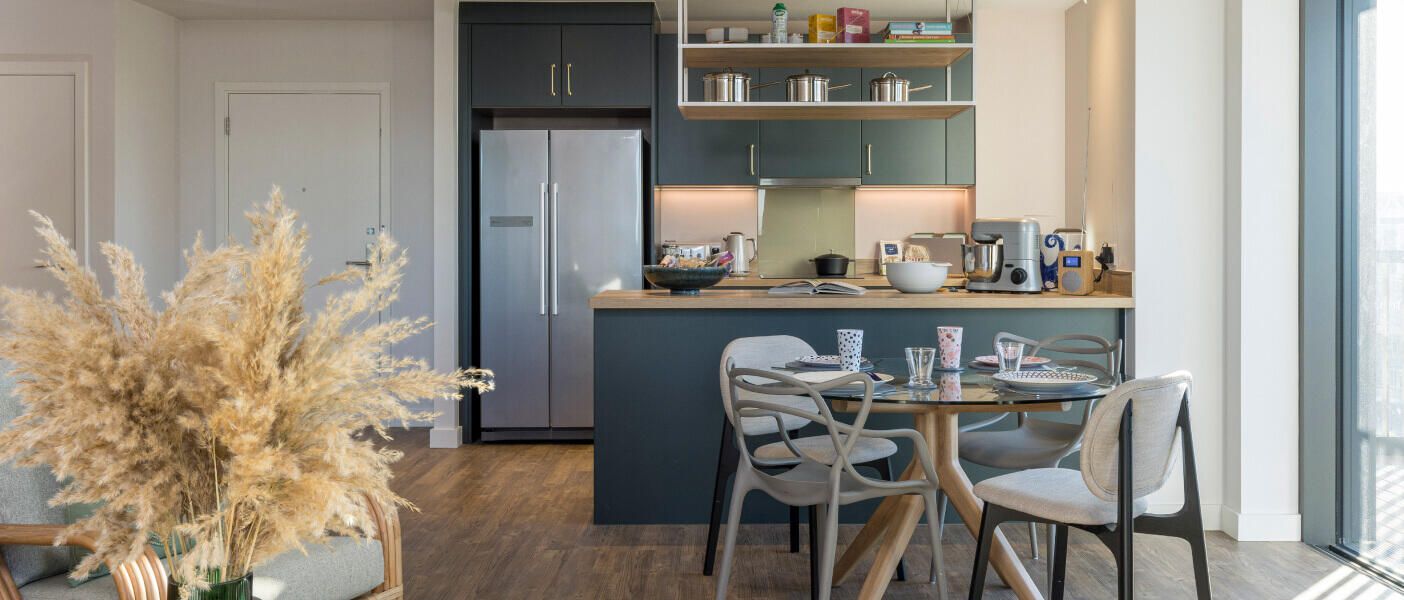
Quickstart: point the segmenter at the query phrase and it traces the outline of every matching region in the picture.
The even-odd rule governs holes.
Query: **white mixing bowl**
[[[944,286],[951,263],[938,262],[896,262],[886,264],[886,276],[893,287],[904,293],[932,293]]]

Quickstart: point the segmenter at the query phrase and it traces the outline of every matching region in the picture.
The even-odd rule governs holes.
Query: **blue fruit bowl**
[[[672,295],[699,295],[701,289],[713,286],[722,280],[727,275],[728,267],[708,267],[692,268],[670,267],[651,265],[645,265],[643,269],[644,276],[647,281],[657,287],[668,289]]]

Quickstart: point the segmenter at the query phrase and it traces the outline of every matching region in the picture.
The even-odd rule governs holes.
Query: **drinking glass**
[[[840,368],[845,371],[860,371],[862,358],[863,330],[859,329],[840,329],[836,331],[840,358]]]
[[[1002,341],[996,344],[996,355],[999,360],[999,372],[1019,371],[1021,367],[1025,344],[1020,342]]]
[[[907,347],[905,351],[909,374],[908,387],[930,388],[935,386],[932,378],[932,373],[935,362],[936,349],[928,347]]]

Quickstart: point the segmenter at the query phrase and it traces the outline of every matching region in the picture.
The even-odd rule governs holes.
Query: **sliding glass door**
[[[1404,0],[1345,0],[1343,30],[1343,156],[1342,189],[1346,208],[1342,224],[1345,243],[1343,269],[1343,383],[1340,546],[1388,574],[1404,578]]]

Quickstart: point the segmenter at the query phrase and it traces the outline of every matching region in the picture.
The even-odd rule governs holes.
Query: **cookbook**
[[[813,280],[801,280],[773,287],[769,289],[768,293],[774,295],[815,295],[822,294],[845,295],[861,295],[867,292],[866,288],[845,282]]]

